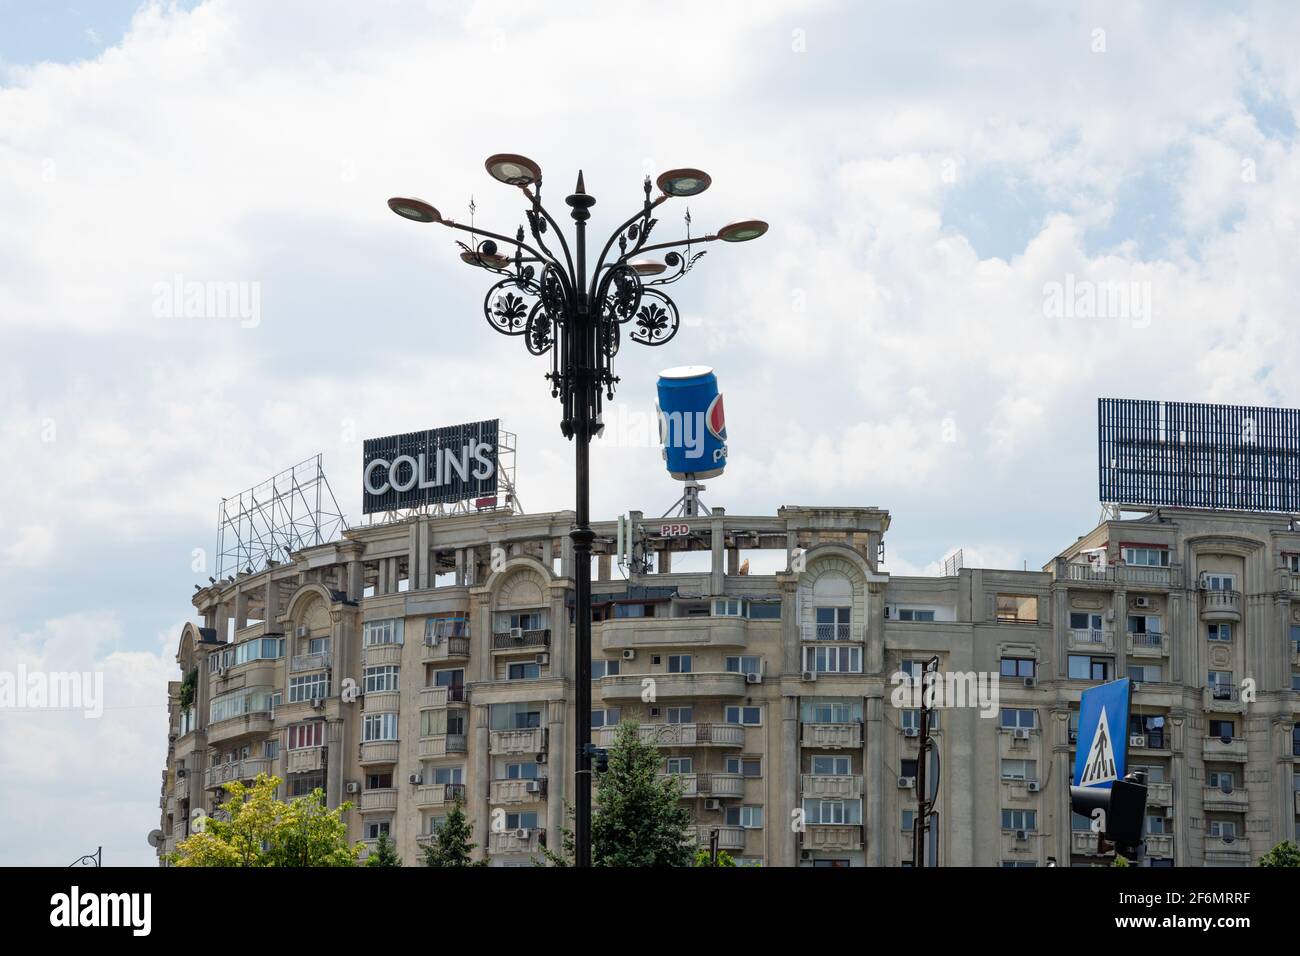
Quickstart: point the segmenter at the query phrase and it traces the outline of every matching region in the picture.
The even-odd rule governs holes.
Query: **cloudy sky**
[[[358,519],[360,438],[497,416],[519,435],[519,495],[530,512],[571,506],[571,455],[537,360],[481,320],[485,276],[458,261],[451,232],[397,220],[383,202],[396,194],[424,195],[450,216],[511,232],[521,218],[516,192],[487,178],[482,159],[501,150],[533,156],[556,203],[583,168],[599,232],[635,211],[644,174],[689,164],[711,172],[713,189],[689,203],[696,233],[755,216],[773,224],[759,243],[716,247],[675,290],[684,328],[666,349],[624,349],[618,360],[625,417],[650,410],[657,369],[690,362],[714,365],[727,398],[731,467],[706,496],[733,513],[766,514],[785,503],[881,505],[893,513],[887,562],[894,573],[930,573],[955,547],[982,567],[1038,567],[1097,520],[1095,405],[1098,395],[1300,405],[1296,342],[1300,11],[1287,5],[775,2],[612,4],[322,0],[51,3],[0,1],[0,432],[9,466],[0,471],[0,670],[102,671],[104,716],[0,710],[0,863],[65,864],[103,844],[106,864],[149,864],[165,744],[164,695],[200,561],[215,549],[218,501],[320,451],[344,512]],[[594,452],[594,513],[664,512],[677,495],[654,450],[617,435]],[[257,296],[256,315],[185,317],[159,291],[178,282],[235,282]],[[681,200],[663,207],[659,236],[684,234]]]

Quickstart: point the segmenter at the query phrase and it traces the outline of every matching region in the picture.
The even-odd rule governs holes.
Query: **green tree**
[[[194,703],[197,688],[198,670],[196,666],[187,673],[181,685],[179,693],[179,706],[182,711],[188,710]]]
[[[1122,868],[1131,867],[1132,863],[1126,858],[1118,853],[1117,852],[1110,865],[1113,868]]]
[[[431,867],[463,867],[486,866],[486,860],[472,861],[472,851],[477,847],[472,841],[472,825],[465,814],[463,798],[458,795],[451,809],[442,823],[432,833],[430,841],[424,848],[424,865]]]
[[[389,835],[386,831],[381,831],[377,840],[376,846],[364,862],[366,867],[400,867],[402,862]]]
[[[712,859],[709,848],[701,846],[697,850],[694,862],[694,867],[712,868],[735,867],[736,865],[732,857],[725,850],[719,850],[716,861]]]
[[[1283,841],[1275,846],[1259,860],[1260,867],[1282,867],[1293,868],[1300,867],[1300,846],[1290,841]]]
[[[691,865],[695,854],[690,812],[681,802],[683,783],[677,776],[661,778],[659,774],[662,759],[655,742],[641,740],[638,724],[625,720],[616,728],[614,743],[608,750],[609,770],[597,776],[595,802],[592,820],[592,863],[598,866],[656,867],[686,867]]]
[[[351,807],[346,803],[332,810],[326,807],[323,793],[319,788],[311,794],[286,803],[276,798],[281,779],[260,773],[251,787],[236,780],[223,786],[230,796],[217,813],[204,817],[202,828],[180,843],[169,862],[184,867],[312,867],[355,866],[360,847],[348,846],[342,814]]]

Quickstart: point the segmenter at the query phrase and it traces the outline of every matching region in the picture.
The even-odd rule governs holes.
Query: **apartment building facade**
[[[1036,572],[966,568],[941,578],[892,576],[880,566],[890,515],[880,508],[784,507],[773,516],[712,515],[663,522],[631,514],[641,561],[620,565],[615,521],[594,525],[593,737],[607,745],[619,720],[633,720],[663,754],[662,773],[680,775],[701,842],[713,834],[739,862],[772,866],[907,866],[917,793],[918,711],[897,697],[898,678],[938,655],[940,672],[970,675],[985,698],[940,710],[928,778],[938,800],[931,861],[945,865],[1032,866],[1100,863],[1095,836],[1068,806],[1082,690],[1120,675],[1134,678],[1129,763],[1149,772],[1148,865],[1249,865],[1277,842],[1297,836],[1300,682],[1300,533],[1286,516],[1170,509],[1104,521]],[[330,806],[349,801],[349,837],[370,843],[387,830],[408,866],[456,796],[464,797],[479,853],[495,865],[531,864],[542,846],[560,846],[574,750],[571,512],[527,515],[493,512],[413,518],[346,531],[340,541],[299,551],[290,562],[212,584],[193,596],[201,621],[184,626],[177,651],[180,678],[169,686],[170,731],[160,799],[164,856],[220,803],[224,782],[275,773],[289,797],[323,788]],[[750,573],[750,561],[780,570]]]

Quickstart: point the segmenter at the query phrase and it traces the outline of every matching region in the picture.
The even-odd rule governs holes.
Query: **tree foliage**
[[[462,867],[485,866],[486,860],[473,861],[472,854],[477,845],[472,842],[472,824],[465,814],[463,798],[458,795],[451,809],[442,823],[432,831],[431,839],[424,849],[424,865],[431,867]]]
[[[683,783],[677,776],[660,777],[661,756],[654,742],[642,740],[637,723],[625,720],[616,728],[614,744],[608,749],[609,770],[597,776],[595,802],[592,819],[592,863],[598,866],[655,867],[684,867],[692,865],[695,854],[690,812],[681,802]]]
[[[280,778],[260,773],[250,787],[237,780],[223,785],[230,798],[212,815],[204,817],[202,827],[180,843],[169,860],[178,867],[330,867],[355,865],[361,848],[348,846],[342,814],[351,807],[347,803],[330,810],[320,789],[286,803],[277,799],[276,792],[281,782]]]
[[[1275,846],[1259,860],[1260,867],[1280,867],[1293,868],[1300,867],[1300,846],[1290,841],[1283,841]]]
[[[402,866],[402,861],[388,832],[381,831],[376,842],[376,846],[366,859],[365,866],[370,867],[398,867]]]
[[[719,850],[716,860],[712,859],[709,848],[701,846],[697,850],[694,862],[694,866],[698,868],[712,868],[735,867],[734,859],[724,850]]]

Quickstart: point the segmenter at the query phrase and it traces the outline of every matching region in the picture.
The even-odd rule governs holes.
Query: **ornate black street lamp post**
[[[633,342],[654,346],[666,344],[677,332],[680,318],[676,304],[659,288],[683,277],[704,253],[693,248],[717,240],[740,242],[760,237],[769,227],[758,219],[730,224],[707,236],[691,238],[688,211],[686,238],[659,243],[648,242],[657,223],[653,211],[669,198],[696,196],[710,187],[710,176],[695,169],[665,171],[655,182],[661,194],[652,199],[652,181],[645,177],[643,207],[609,236],[588,278],[585,226],[596,199],[586,192],[580,171],[574,193],[564,198],[574,224],[575,242],[572,251],[561,227],[542,204],[542,175],[539,165],[521,155],[497,154],[485,161],[488,173],[498,181],[519,188],[527,202],[525,213],[531,244],[521,224],[512,238],[444,218],[430,203],[414,198],[391,198],[387,204],[398,215],[417,222],[436,223],[470,234],[471,243],[459,242],[462,261],[504,277],[490,287],[484,301],[484,316],[494,329],[508,336],[522,336],[529,353],[550,356],[550,371],[545,375],[562,406],[561,429],[566,438],[575,439],[576,477],[575,526],[571,532],[575,564],[575,672],[576,676],[575,861],[578,866],[591,865],[591,558],[593,537],[589,513],[589,447],[592,436],[602,433],[602,399],[612,399],[618,379],[611,368],[624,334]],[[662,260],[633,258],[668,249]]]

